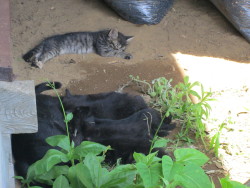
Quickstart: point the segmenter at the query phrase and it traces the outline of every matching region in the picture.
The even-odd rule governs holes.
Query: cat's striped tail
[[[35,93],[38,94],[42,93],[44,91],[53,89],[47,84],[49,83],[46,82],[44,82],[35,86]],[[54,84],[55,88],[56,89],[60,89],[62,85],[60,82],[51,82]]]
[[[29,51],[21,57],[25,60],[23,61],[30,62],[34,61],[35,57],[34,56],[39,53],[42,53],[40,52],[42,47],[40,46],[42,45],[39,45]]]

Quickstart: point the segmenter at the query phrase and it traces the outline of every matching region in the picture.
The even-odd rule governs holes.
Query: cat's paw
[[[130,54],[126,54],[124,58],[125,59],[129,60],[133,58],[134,57]]]
[[[41,61],[37,61],[36,63],[35,61],[35,66],[41,69],[42,69],[43,65],[44,65]]]

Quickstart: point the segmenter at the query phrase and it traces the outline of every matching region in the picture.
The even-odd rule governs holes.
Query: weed
[[[244,185],[239,182],[230,180],[228,176],[224,178],[222,178],[220,179],[220,183],[222,187],[223,188],[249,188],[248,186]]]
[[[212,149],[213,147],[216,157],[218,157],[218,152],[220,145],[220,137],[222,130],[226,124],[227,123],[222,123],[219,127],[219,129],[211,139],[210,144],[210,149]]]
[[[152,153],[146,156],[138,153],[134,153],[134,158],[136,162],[135,166],[137,170],[138,175],[136,180],[136,184],[142,185],[144,187],[165,187],[172,188],[178,186],[186,188],[206,187],[207,188],[212,187],[212,183],[204,172],[201,167],[203,165],[208,161],[208,157],[202,153],[194,149],[188,148],[183,149],[176,149],[174,153],[175,158],[174,162],[169,156],[164,156],[160,159],[156,157],[156,153]]]
[[[153,80],[151,84],[144,80],[140,80],[139,76],[135,77],[131,75],[130,78],[136,83],[141,85],[139,86],[143,88],[147,87],[147,93],[151,98],[150,105],[154,108],[158,109],[163,115],[163,118],[167,117],[171,115],[175,119],[180,119],[182,123],[182,127],[181,134],[186,137],[189,134],[190,130],[195,129],[196,138],[201,138],[205,146],[204,138],[205,134],[205,126],[202,120],[206,120],[208,118],[211,108],[208,102],[213,100],[211,97],[212,93],[205,91],[201,83],[197,82],[191,83],[189,81],[189,77],[184,77],[183,83],[179,83],[173,87],[171,85],[172,80],[167,80],[166,78],[162,77]],[[197,97],[198,101],[197,103],[193,103],[191,96]],[[194,87],[200,87],[200,95],[194,89]]]
[[[194,140],[185,135],[181,132],[179,132],[178,134],[177,132],[176,139],[179,141],[183,141],[188,143],[189,144],[195,143],[194,142]]]

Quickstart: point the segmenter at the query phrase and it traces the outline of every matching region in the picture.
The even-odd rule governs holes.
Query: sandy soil
[[[205,83],[206,87],[212,87],[219,81],[220,85],[215,88],[216,92],[223,90],[225,85],[231,87],[227,80],[236,81],[235,85],[241,87],[242,84],[249,81],[247,71],[241,70],[249,70],[250,56],[250,45],[239,33],[218,11],[209,1],[203,0],[180,0],[176,1],[173,7],[163,19],[160,24],[152,26],[142,25],[136,25],[123,20],[115,13],[103,3],[97,0],[21,0],[11,0],[11,15],[13,50],[13,68],[18,80],[35,80],[35,83],[39,83],[47,79],[54,81],[59,81],[63,83],[64,88],[68,88],[74,93],[79,94],[94,93],[106,91],[116,90],[123,84],[129,81],[129,75],[139,75],[142,79],[149,80],[163,76],[168,79],[173,78],[175,83],[181,81],[184,74],[188,74],[191,78]],[[23,61],[21,57],[25,53],[45,37],[56,34],[79,31],[95,31],[107,28],[116,28],[124,34],[136,36],[128,47],[127,51],[133,54],[133,60],[125,60],[117,58],[105,58],[94,54],[82,55],[64,55],[53,59],[45,64],[43,69],[32,68],[29,64]],[[234,68],[228,73],[228,61],[246,66],[246,68],[239,69],[235,72]],[[244,182],[249,174],[245,174],[243,178],[234,178],[234,180]],[[203,65],[204,57],[209,58]],[[221,61],[225,63],[221,66],[217,66]],[[244,74],[244,82],[239,79]],[[249,125],[245,127],[249,130]],[[207,69],[213,65],[213,68]],[[250,147],[245,146],[247,150]]]
[[[165,17],[160,24],[154,26],[140,25],[135,25],[123,20],[104,4],[96,0],[63,0],[59,2],[55,0],[39,0],[35,1],[11,0],[13,52],[14,60],[13,67],[18,80],[32,79],[38,83],[42,81],[46,78],[63,82],[65,87],[71,86],[70,81],[84,81],[87,75],[91,74],[95,71],[93,63],[99,65],[104,69],[108,66],[115,68],[120,65],[125,69],[135,64],[142,64],[138,68],[145,78],[152,72],[151,61],[156,65],[159,60],[164,64],[177,63],[171,55],[178,52],[184,54],[190,54],[198,56],[210,56],[228,59],[240,62],[249,62],[249,56],[250,46],[245,40],[215,8],[212,4],[203,0],[198,1],[194,0],[180,0],[176,2],[173,8]],[[106,28],[113,28],[117,28],[126,35],[131,35],[135,36],[127,50],[133,54],[134,59],[130,61],[123,60],[116,58],[105,58],[94,55],[67,55],[56,58],[47,63],[42,70],[36,69],[31,69],[29,65],[22,60],[21,56],[25,53],[45,37],[55,34],[76,31],[94,31]],[[114,81],[120,80],[121,76],[120,75],[111,79]],[[68,64],[71,59],[75,60],[76,64]],[[161,72],[168,73],[170,69],[162,69]],[[108,87],[114,85],[110,82],[104,85]],[[145,69],[144,64],[148,64],[149,69]],[[85,68],[93,66],[92,71]],[[153,76],[158,78],[158,73]],[[95,77],[99,77],[97,73]]]

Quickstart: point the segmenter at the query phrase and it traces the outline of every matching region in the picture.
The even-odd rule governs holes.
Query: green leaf
[[[170,157],[165,155],[165,156],[162,157],[162,170],[164,179],[168,180],[169,182],[170,178],[170,174],[173,166],[173,162],[171,158]]]
[[[148,94],[152,97],[155,97],[157,95],[156,92],[151,92]]]
[[[65,154],[60,151],[54,149],[50,149],[41,160],[39,160],[35,163],[34,164],[34,168],[33,166],[36,175],[40,175],[46,172],[47,172],[55,165],[62,162],[67,162],[69,161],[66,154]]]
[[[155,142],[153,146],[153,148],[157,148],[166,147],[166,146],[169,141],[169,139],[163,138],[158,138]]]
[[[108,182],[103,186],[108,187],[114,186],[122,188],[124,187],[131,186],[133,185],[133,181],[135,177],[137,172],[135,166],[130,164],[126,165],[122,165],[118,166],[109,173],[109,178],[110,178]],[[118,180],[115,182],[111,181],[113,180]]]
[[[160,184],[159,183],[161,172],[161,164],[156,164],[149,166],[148,167],[145,163],[139,162],[140,163],[136,163],[136,166],[137,170],[143,181],[143,183],[146,188],[152,187],[156,187]]]
[[[26,175],[27,180],[31,182],[35,176],[35,163],[34,163],[30,166],[29,167],[27,173],[27,177]]]
[[[105,176],[108,178],[106,183],[102,184],[101,187],[102,188],[108,188],[115,187],[113,188],[123,187],[120,185],[125,185],[127,184],[123,182],[127,179],[123,178],[121,178],[117,179],[113,178],[108,175],[109,176]],[[133,183],[132,181],[131,183]]]
[[[162,178],[162,180],[165,186],[168,187],[169,187],[169,181],[166,179]]]
[[[145,164],[150,165],[151,163],[160,161],[160,159],[156,157],[156,156],[158,152],[155,152],[150,154],[146,156],[144,154],[140,153],[138,153],[134,152],[133,156],[135,160],[137,163],[140,162],[144,163]]]
[[[62,175],[58,176],[60,177],[57,177],[53,184],[53,188],[70,188],[69,183],[66,177]]]
[[[57,146],[67,151],[70,151],[70,143],[69,138],[65,135],[56,135],[54,136],[53,136],[46,138],[46,142],[50,145],[55,147],[56,146]]]
[[[181,172],[185,166],[182,164],[174,162],[171,170],[168,177],[168,181],[170,182],[174,181],[175,176]]]
[[[68,178],[72,187],[75,188],[94,188],[94,186],[91,179],[90,174],[87,168],[83,163],[80,163],[74,166],[70,167],[68,174]]]
[[[244,107],[245,110],[250,111],[250,108]]]
[[[24,180],[25,179],[21,176],[14,176],[13,178],[20,180]]]
[[[191,93],[189,94],[193,94],[191,95],[198,97],[196,98],[201,99],[200,95],[195,91],[193,90],[188,91]]]
[[[44,187],[36,186],[31,186],[28,188],[42,188]]]
[[[95,187],[100,187],[106,183],[107,183],[108,179],[108,170],[104,168],[102,168],[99,160],[97,156],[96,156],[92,153],[88,153],[90,154],[87,154],[84,160],[84,164],[87,168],[89,172],[90,176]]]
[[[218,136],[216,138],[214,147],[215,153],[215,154],[218,158],[220,144],[220,133],[218,133]]]
[[[197,81],[193,83],[192,83],[190,87],[191,88],[193,88],[195,86],[201,86],[201,83]],[[202,87],[203,87],[203,86],[202,85]]]
[[[138,164],[138,162],[142,162],[146,161],[146,156],[144,154],[135,152],[133,153],[133,157]]]
[[[183,163],[183,164],[187,164],[191,163],[196,164],[199,166],[201,166],[205,164],[209,159],[206,155],[199,151],[195,149],[189,148],[180,148],[182,149],[177,149],[174,151],[174,155],[176,159],[176,162]]]
[[[191,163],[184,166],[184,168],[179,173],[175,175],[174,180],[180,184],[178,185],[180,185],[185,188],[212,188],[212,184],[210,180],[206,174],[204,172],[202,168],[195,164],[191,164]]]
[[[88,141],[85,141],[80,144],[80,145],[75,148],[74,153],[77,156],[84,157],[88,154],[91,153],[95,155],[98,155],[103,152],[107,150],[109,148],[105,146],[97,143]]]
[[[186,76],[182,79],[184,79],[184,83],[187,84],[188,84],[189,80],[189,78],[190,77]]]
[[[53,166],[51,169],[51,170],[44,174],[39,175],[39,177],[38,177],[40,181],[38,181],[42,183],[41,181],[45,180],[48,181],[55,179],[61,175],[67,175],[68,173],[69,167],[66,165],[62,166]]]
[[[75,150],[75,144],[73,140],[71,142],[71,148],[74,148]]]
[[[216,188],[214,183],[211,179],[212,187],[210,188]]]
[[[224,178],[222,178],[220,179],[220,183],[222,187],[223,188],[248,188],[248,186],[244,185],[239,182],[230,180],[228,176]]]
[[[71,112],[67,114],[65,120],[67,122],[71,121],[73,118],[73,114]]]

